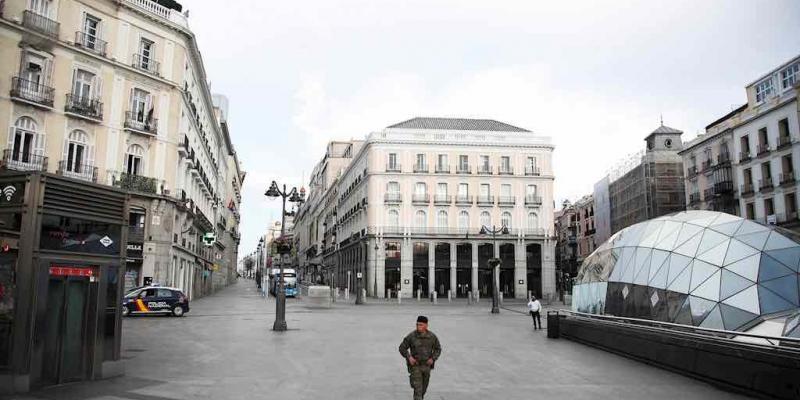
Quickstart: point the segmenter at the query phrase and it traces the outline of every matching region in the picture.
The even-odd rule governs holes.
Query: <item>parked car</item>
[[[190,310],[189,305],[189,300],[181,290],[176,288],[148,286],[131,291],[123,297],[122,310],[123,316],[139,314],[170,314],[177,317],[182,316]]]

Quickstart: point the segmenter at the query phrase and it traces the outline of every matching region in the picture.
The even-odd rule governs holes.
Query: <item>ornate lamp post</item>
[[[496,314],[500,313],[499,306],[499,271],[497,270],[501,262],[498,254],[495,254],[496,244],[496,234],[509,234],[509,230],[507,226],[503,226],[499,228],[494,227],[493,225],[491,229],[483,225],[479,233],[482,235],[491,234],[493,239],[493,253],[494,257],[487,261],[492,270],[493,289],[492,300],[492,306],[491,313]]]
[[[287,324],[285,318],[286,301],[284,283],[284,274],[283,251],[286,251],[286,248],[278,248],[281,258],[276,297],[276,318],[273,327],[273,331],[287,331]],[[295,203],[303,202],[304,191],[301,187],[299,194],[295,186],[288,192],[285,183],[282,191],[274,180],[271,185],[265,193],[267,197],[273,198],[282,197],[282,215],[281,233],[280,237],[283,238],[285,231],[286,203],[288,197],[289,201]]]
[[[373,296],[378,297],[377,290],[377,260],[378,256],[377,255],[380,248],[377,241],[377,237],[374,249],[375,250],[374,255],[374,262],[373,283]]]

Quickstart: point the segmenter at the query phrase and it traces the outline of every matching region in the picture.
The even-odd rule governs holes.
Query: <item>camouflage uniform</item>
[[[433,332],[420,333],[415,330],[407,335],[403,340],[399,347],[399,352],[406,360],[409,376],[410,384],[414,391],[414,400],[422,400],[426,392],[431,372],[434,365],[428,366],[427,362],[430,358],[435,362],[439,357],[441,353],[441,346],[437,337]],[[418,361],[412,366],[408,361],[409,354]]]

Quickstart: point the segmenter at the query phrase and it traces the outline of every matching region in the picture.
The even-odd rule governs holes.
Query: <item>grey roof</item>
[[[412,129],[452,130],[498,131],[503,132],[529,132],[531,131],[500,122],[495,120],[485,119],[445,118],[416,117],[390,126],[387,128]]]
[[[681,134],[684,132],[677,129],[666,126],[662,124],[661,126],[651,133],[652,134]]]

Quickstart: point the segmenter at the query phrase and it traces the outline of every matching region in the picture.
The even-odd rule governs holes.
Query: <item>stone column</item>
[[[428,291],[429,295],[436,290],[435,271],[435,250],[436,242],[432,241],[428,243]]]
[[[401,255],[401,288],[404,297],[412,297],[413,285],[413,251],[411,239],[405,238],[402,240]]]
[[[457,293],[457,242],[450,242],[450,290],[452,294],[453,298],[455,298]]]
[[[472,260],[471,281],[471,285],[470,289],[474,295],[478,290],[478,242],[476,241],[471,242],[472,248]]]
[[[543,297],[553,300],[557,298],[555,276],[555,241],[549,238],[544,240],[542,248],[542,289]]]
[[[527,296],[527,272],[526,249],[526,244],[524,239],[519,239],[515,245],[515,274],[514,272],[515,279],[515,298],[520,299],[525,299]]]
[[[375,249],[375,245],[377,242],[377,238],[374,238],[367,240],[366,245],[367,246],[365,271],[366,271],[364,283],[368,296],[376,296],[377,294],[375,289],[376,285],[377,255]]]
[[[379,249],[376,254],[377,262],[377,267],[376,271],[377,277],[377,298],[385,298],[386,293],[385,286],[385,243],[382,241],[377,241],[377,237],[376,239]]]

